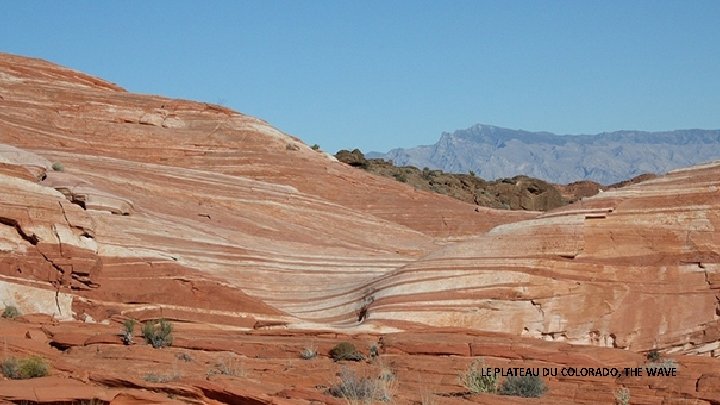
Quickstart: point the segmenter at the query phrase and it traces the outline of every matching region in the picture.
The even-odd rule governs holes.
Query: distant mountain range
[[[466,129],[443,134],[437,143],[405,149],[393,149],[386,153],[370,152],[367,157],[380,157],[392,161],[398,166],[425,167],[458,173],[474,171],[476,175],[486,179],[498,179],[522,174],[556,183],[568,183],[580,180],[592,180],[606,185],[625,180],[644,173],[662,174],[672,169],[720,159],[720,130],[680,130],[660,132],[621,131],[588,135],[558,135],[548,132],[532,132],[479,124]]]

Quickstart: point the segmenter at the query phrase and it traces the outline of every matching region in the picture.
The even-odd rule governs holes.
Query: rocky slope
[[[552,184],[525,176],[517,176],[513,178],[496,181],[486,181],[472,174],[453,174],[427,168],[420,169],[410,166],[398,167],[389,162],[382,159],[366,159],[362,152],[356,149],[352,151],[342,150],[336,153],[335,157],[340,161],[365,170],[371,173],[393,178],[417,189],[443,194],[479,206],[512,210],[547,211],[578,200],[580,196],[576,195],[574,188],[562,189]],[[582,195],[582,197],[597,194],[598,190],[592,194]],[[565,191],[565,195],[561,194],[561,190]]]
[[[392,162],[379,158],[366,158],[360,150],[356,149],[352,151],[340,150],[334,155],[338,160],[351,166],[379,175],[392,178],[418,189],[450,196],[456,199],[480,206],[498,209],[514,210],[547,211],[567,205],[607,190],[619,188],[655,178],[655,174],[643,174],[636,177],[606,186],[596,182],[586,180],[573,182],[566,185],[554,184],[526,176],[520,175],[493,181],[486,181],[471,172],[467,174],[446,173],[441,170],[421,169],[411,166],[397,167]]]
[[[52,403],[83,401],[118,404],[157,403],[344,404],[327,393],[345,368],[373,376],[391,370],[395,402],[409,405],[433,397],[436,403],[528,403],[518,398],[468,394],[456,377],[473,359],[483,355],[492,366],[633,367],[643,362],[643,352],[656,347],[679,363],[679,378],[548,377],[549,392],[536,403],[612,403],[617,387],[628,387],[636,404],[691,399],[700,404],[719,403],[717,295],[720,163],[689,169],[588,198],[575,205],[546,213],[499,211],[479,207],[355,169],[312,149],[260,120],[208,104],[128,93],[113,84],[36,59],[0,54],[0,300],[27,315],[14,320],[0,319],[3,359],[37,354],[51,362],[50,376],[23,381],[0,380],[0,401]],[[134,345],[121,345],[121,321],[131,318],[143,321],[161,317],[173,320],[173,347],[157,350],[144,343],[137,329]],[[378,358],[362,363],[331,362],[326,353],[341,340],[352,340],[366,355],[371,344],[377,345]],[[315,346],[319,358],[302,361],[297,352]]]
[[[459,130],[452,133],[444,133],[436,144],[404,149],[394,149],[385,154],[373,153],[370,157],[380,157],[393,161],[396,166],[426,167],[457,173],[466,173],[472,169],[478,176],[488,179],[495,179],[524,175],[560,184],[581,180],[590,180],[603,184],[616,183],[644,173],[663,174],[670,170],[709,161],[720,158],[720,130],[684,130],[661,132],[622,131],[592,135],[570,135],[560,136],[546,132],[532,132],[479,124],[464,130]]]

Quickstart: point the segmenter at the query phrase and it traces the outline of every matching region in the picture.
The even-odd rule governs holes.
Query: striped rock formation
[[[536,337],[548,340],[622,348],[638,351],[660,348],[683,353],[714,353],[719,347],[718,300],[720,277],[720,162],[670,173],[666,176],[592,197],[533,219],[499,226],[485,234],[454,243],[430,254],[368,286],[374,301],[368,308],[369,319],[379,322],[394,320],[442,326],[450,325]]]
[[[0,135],[3,183],[7,183],[0,211],[4,240],[11,254],[0,266],[3,281],[44,282],[64,298],[72,295],[74,317],[104,319],[114,314],[139,316],[148,311],[188,320],[211,317],[215,322],[251,328],[257,322],[279,325],[310,321],[354,324],[360,305],[357,287],[406,264],[435,247],[434,237],[450,237],[486,231],[495,225],[537,215],[532,213],[476,212],[472,206],[353,170],[257,119],[207,104],[130,94],[109,83],[37,60],[5,55],[0,60]],[[51,170],[54,162],[62,166],[62,171]]]
[[[169,395],[191,403],[299,404],[338,403],[323,389],[341,368],[324,354],[340,339],[353,339],[363,346],[382,341],[382,354],[403,382],[396,397],[401,404],[420,400],[418,389],[424,386],[445,403],[496,402],[496,396],[466,396],[456,377],[475,355],[500,364],[519,364],[522,359],[552,365],[636,364],[642,351],[657,348],[678,358],[685,376],[674,382],[622,382],[581,378],[551,378],[549,403],[591,403],[598,398],[611,401],[614,388],[627,385],[650,404],[662,399],[692,398],[714,404],[720,376],[702,370],[718,362],[713,358],[698,360],[688,355],[716,356],[719,343],[717,295],[720,163],[693,168],[609,192],[548,213],[496,211],[481,208],[353,169],[256,119],[210,104],[128,93],[114,84],[39,60],[0,54],[0,304],[15,306],[27,316],[16,321],[2,320],[1,334],[10,355],[40,354],[52,361],[53,377],[19,383],[0,381],[0,401],[68,401],[98,398],[110,403],[164,403]],[[117,333],[124,318],[145,319],[170,318],[176,325],[175,348],[161,352],[143,344],[122,346]],[[322,361],[309,367],[294,365],[299,349],[314,342],[320,345]],[[245,361],[248,370],[214,380],[213,361]],[[149,372],[169,369],[176,384],[152,385],[143,379]],[[199,361],[178,364],[177,357],[185,353]],[[433,381],[414,380],[417,371],[428,375]],[[293,375],[291,387],[283,386],[283,374]],[[597,387],[588,395],[577,394],[588,386]]]

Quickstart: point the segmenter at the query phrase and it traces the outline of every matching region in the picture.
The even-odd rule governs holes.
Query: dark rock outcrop
[[[335,156],[338,160],[351,166],[364,169],[372,173],[392,178],[411,185],[418,189],[444,194],[463,201],[481,206],[499,209],[537,211],[545,211],[562,206],[575,199],[570,198],[564,199],[559,190],[553,185],[544,181],[525,176],[521,176],[495,181],[486,181],[472,174],[460,174],[446,173],[441,170],[419,169],[411,166],[397,167],[390,162],[382,159],[367,159],[360,150],[356,149],[352,151],[340,150]]]

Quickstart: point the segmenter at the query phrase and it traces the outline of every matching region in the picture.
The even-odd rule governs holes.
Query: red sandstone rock
[[[41,355],[51,363],[51,376],[27,381],[0,381],[0,401],[78,401],[96,398],[115,404],[148,403],[237,403],[284,404],[343,403],[326,394],[344,366],[373,377],[387,368],[397,377],[395,398],[399,404],[419,403],[424,395],[442,404],[485,403],[612,404],[617,387],[629,387],[633,403],[671,403],[686,399],[707,404],[720,402],[717,372],[720,329],[717,319],[720,260],[720,163],[700,166],[597,195],[546,214],[486,210],[347,167],[257,119],[209,104],[130,94],[110,83],[38,60],[0,54],[0,298],[27,315],[15,320],[0,319],[3,356]],[[625,378],[548,377],[549,392],[538,401],[468,393],[457,378],[476,356],[497,367],[635,367],[643,364],[642,352],[656,347],[680,364],[678,378],[629,377]],[[141,321],[162,317],[173,321],[175,339],[171,348],[154,349],[143,341],[138,324],[133,345],[121,345],[121,321],[131,318]],[[347,339],[366,354],[376,344],[381,354],[374,362],[333,362],[327,354],[334,345]],[[301,361],[300,350],[316,347],[317,359]],[[63,171],[53,170],[54,161],[62,163]]]

